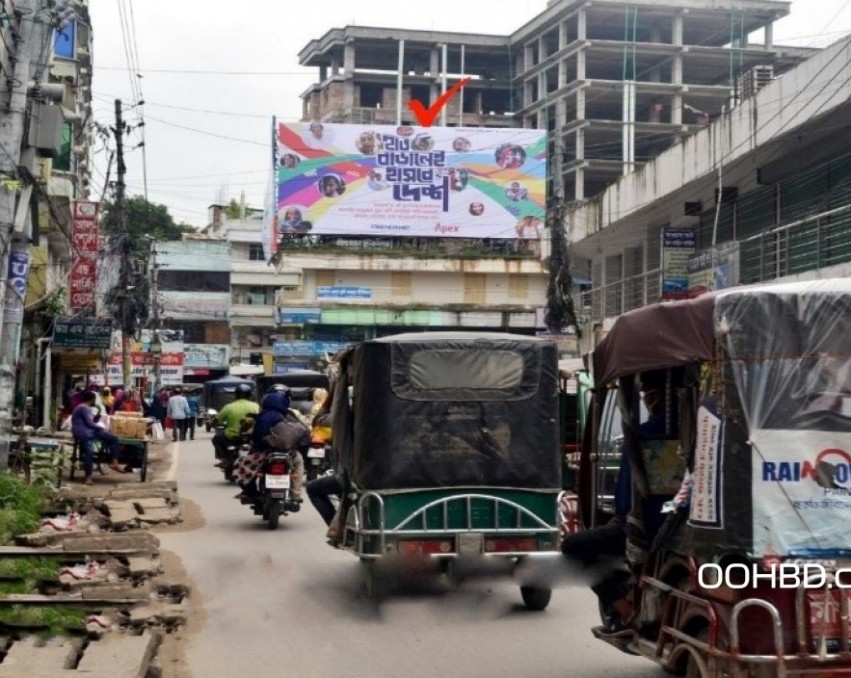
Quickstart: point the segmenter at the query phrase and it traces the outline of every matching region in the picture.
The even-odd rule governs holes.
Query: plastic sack
[[[161,441],[165,439],[164,431],[162,425],[159,421],[155,421],[152,425],[151,430],[152,441]]]
[[[63,419],[60,425],[60,431],[72,431],[72,416],[68,416]]]

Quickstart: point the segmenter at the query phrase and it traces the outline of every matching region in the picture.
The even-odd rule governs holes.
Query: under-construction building
[[[517,126],[544,129],[562,134],[564,153],[562,171],[567,201],[592,197],[616,180],[700,128],[780,74],[795,66],[812,51],[774,46],[773,23],[788,14],[790,2],[758,0],[551,0],[545,10],[508,36],[349,26],[330,30],[320,38],[309,42],[299,53],[300,64],[319,68],[319,81],[302,94],[304,120],[394,125],[400,104],[402,122],[416,123],[407,106],[408,100],[434,101],[448,80],[450,85],[465,75],[473,78],[448,108],[444,122],[450,126]],[[401,71],[401,97],[396,95]]]

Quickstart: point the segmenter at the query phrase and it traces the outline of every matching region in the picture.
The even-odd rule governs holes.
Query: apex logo
[[[438,222],[435,227],[435,231],[439,233],[460,233],[460,225],[445,224],[441,224]]]

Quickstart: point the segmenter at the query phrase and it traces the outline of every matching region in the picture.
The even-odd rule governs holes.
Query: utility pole
[[[545,316],[545,323],[549,333],[560,334],[566,328],[572,326],[576,329],[577,341],[581,338],[581,331],[575,315],[573,300],[570,294],[572,283],[570,272],[564,221],[565,213],[564,186],[563,182],[562,165],[564,155],[562,135],[558,127],[555,132],[554,150],[550,169],[553,179],[552,199],[548,215],[548,228],[550,235],[549,280],[547,295],[547,304]]]
[[[120,99],[114,101],[115,125],[113,131],[116,141],[117,176],[114,208],[114,223],[118,236],[120,251],[120,267],[118,291],[117,297],[119,305],[118,315],[122,338],[122,387],[127,388],[132,387],[130,355],[129,347],[135,329],[133,320],[131,290],[132,249],[126,225],[125,191],[126,187],[124,178],[126,173],[123,140],[126,125],[122,116],[122,103]]]
[[[162,345],[160,339],[158,287],[157,284],[158,272],[158,268],[156,260],[156,241],[152,241],[151,246],[151,257],[150,261],[151,271],[151,288],[152,320],[153,328],[151,349],[153,356],[153,393],[156,394],[161,384],[161,367]]]
[[[47,69],[36,53],[49,37],[53,26],[46,13],[38,16],[37,8],[41,5],[33,0],[17,0],[8,15],[9,27],[0,27],[9,53],[3,66],[5,89],[0,89],[0,178],[0,299],[3,303],[0,331],[0,468],[8,468],[8,455],[12,433],[16,375],[19,358],[24,299],[28,277],[31,232],[30,209],[35,169],[35,152],[25,140],[25,130],[30,111],[31,99],[42,98],[41,87],[47,77]]]

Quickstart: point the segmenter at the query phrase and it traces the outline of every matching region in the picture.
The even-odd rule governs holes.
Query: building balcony
[[[246,303],[242,304],[232,303],[230,307],[229,319],[232,324],[240,324],[239,320],[248,319],[263,319],[273,324],[276,314],[276,306],[273,304],[260,303],[256,304],[252,303]]]

